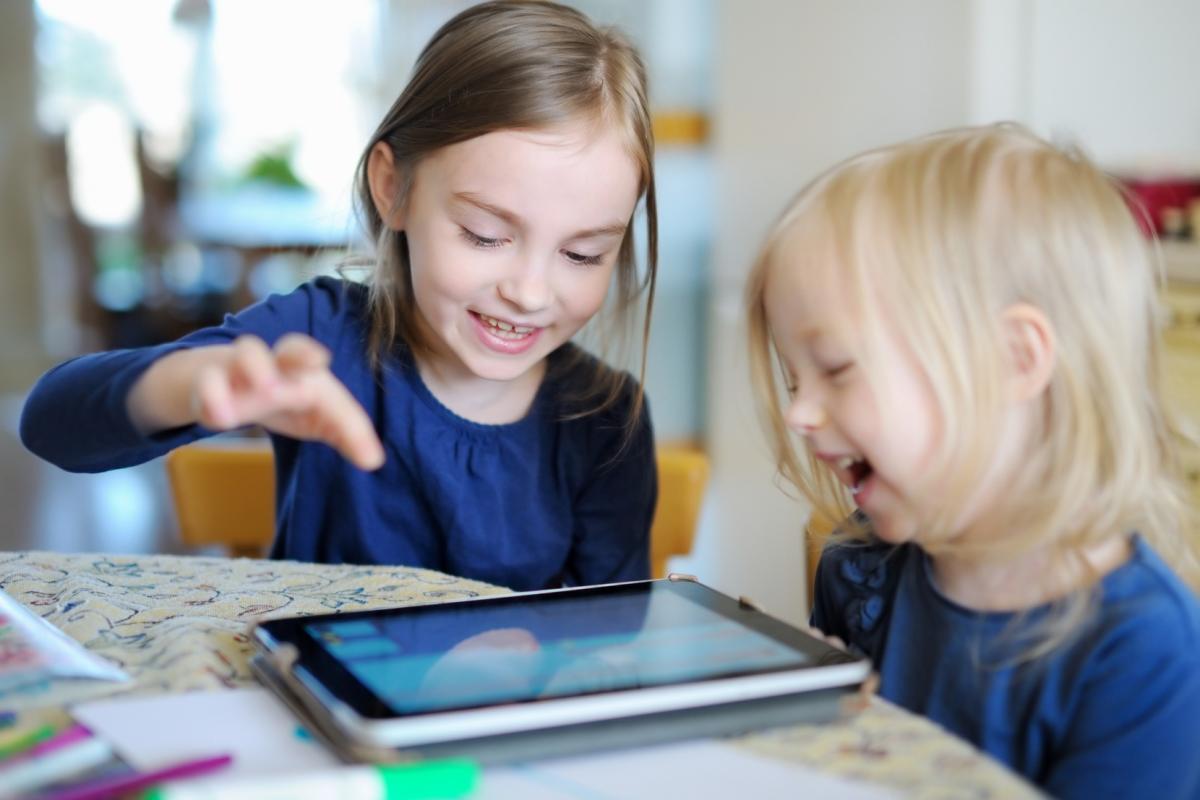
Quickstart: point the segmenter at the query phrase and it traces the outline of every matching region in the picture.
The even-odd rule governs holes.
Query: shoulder
[[[1086,773],[1104,772],[1111,763],[1151,761],[1161,767],[1137,777],[1146,796],[1193,796],[1200,786],[1200,764],[1194,757],[1200,746],[1200,682],[1200,601],[1145,543],[1139,540],[1132,560],[1103,579],[1093,618],[1068,647],[1062,662],[1063,690],[1074,689],[1069,726],[1060,745],[1060,761],[1050,789],[1066,787]],[[1128,773],[1109,775],[1116,787],[1131,777]]]
[[[305,282],[288,294],[270,296],[263,304],[279,309],[308,315],[314,322],[348,318],[357,320],[364,318],[367,312],[367,286],[332,276],[321,276]]]
[[[627,371],[617,369],[575,344],[569,342],[551,354],[546,375],[548,403],[557,418],[574,422],[576,427],[596,433],[607,431],[624,431],[632,419],[636,418],[637,428],[648,433],[650,429],[649,406],[635,377]]]
[[[1200,690],[1200,600],[1145,541],[1137,537],[1130,561],[1106,577],[1101,583],[1099,607],[1092,625],[1090,654],[1097,676],[1123,676],[1153,682],[1178,679],[1193,684]]]
[[[309,280],[287,293],[273,294],[233,316],[227,318],[225,327],[233,329],[234,333],[251,332],[271,342],[287,331],[304,332],[329,345],[340,340],[348,329],[359,330],[363,328],[367,312],[367,289],[362,285],[334,277],[323,276]]]

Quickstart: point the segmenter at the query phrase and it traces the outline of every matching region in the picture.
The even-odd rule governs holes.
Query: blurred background
[[[181,553],[161,463],[94,476],[68,475],[26,454],[15,437],[22,396],[46,367],[77,353],[165,341],[335,267],[345,252],[362,246],[350,206],[350,182],[361,147],[406,80],[416,54],[439,25],[470,2],[443,0],[8,0],[0,5],[0,237],[4,280],[0,298],[0,549]],[[859,150],[943,127],[1015,119],[1056,140],[1077,142],[1145,199],[1174,263],[1200,270],[1190,231],[1200,227],[1200,91],[1200,4],[1183,0],[601,0],[572,3],[602,23],[619,25],[641,48],[650,69],[658,145],[661,271],[646,383],[660,440],[697,442],[707,450],[713,470],[694,552],[674,565],[734,595],[750,595],[784,619],[804,618],[804,507],[780,491],[749,396],[741,296],[745,273],[763,234],[791,195],[818,171]]]

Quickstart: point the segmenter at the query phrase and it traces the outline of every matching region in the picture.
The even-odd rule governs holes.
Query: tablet
[[[306,709],[332,724],[333,735],[372,748],[413,748],[430,752],[456,752],[436,745],[539,732],[561,732],[604,723],[651,721],[660,733],[671,729],[667,719],[685,720],[682,729],[716,733],[773,716],[767,709],[800,709],[805,697],[852,691],[869,675],[869,662],[851,656],[800,630],[693,580],[669,579],[517,594],[383,610],[279,619],[255,625],[253,639],[264,658],[275,665],[273,689],[285,684]]]

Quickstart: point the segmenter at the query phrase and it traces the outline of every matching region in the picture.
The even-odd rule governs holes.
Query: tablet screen
[[[304,625],[304,632],[395,713],[401,715],[604,692],[791,669],[813,663],[807,648],[750,626],[709,605],[703,586],[660,581],[584,592],[547,593],[479,601],[321,619]],[[758,614],[783,629],[788,626]]]

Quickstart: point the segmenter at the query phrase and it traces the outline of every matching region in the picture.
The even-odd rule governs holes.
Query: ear
[[[1010,395],[1015,402],[1023,402],[1039,396],[1048,386],[1056,364],[1057,348],[1055,332],[1052,324],[1040,309],[1027,303],[1018,303],[1006,309],[1002,314],[1001,323],[1008,350],[1010,369],[1009,379]]]
[[[392,150],[386,143],[381,141],[376,143],[370,153],[367,166],[367,178],[374,207],[386,226],[397,231],[404,229],[403,207],[399,195],[402,177],[397,168]]]

